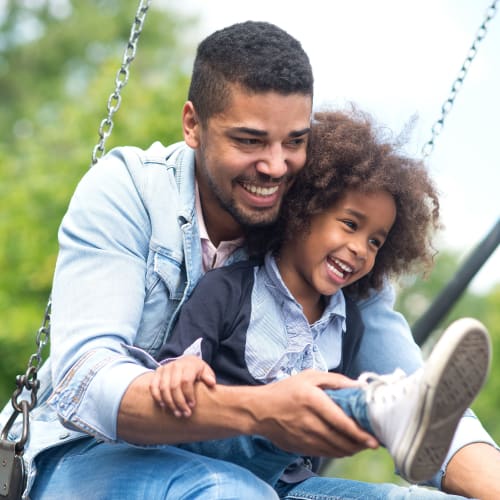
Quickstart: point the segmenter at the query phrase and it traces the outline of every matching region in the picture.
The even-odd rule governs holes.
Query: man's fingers
[[[354,420],[346,415],[342,409],[332,401],[322,387],[335,388],[351,386],[353,381],[344,376],[308,370],[273,384],[265,385],[262,390],[269,393],[263,400],[263,404],[257,408],[260,424],[256,432],[264,435],[281,448],[301,454],[316,456],[334,457],[349,456],[368,447],[375,448],[379,445],[374,437],[360,428]],[[264,402],[271,399],[274,403],[272,411]],[[290,401],[293,401],[294,412],[290,413]]]
[[[311,378],[314,385],[323,389],[336,389],[354,387],[358,387],[361,385],[359,381],[350,378],[344,375],[336,373],[325,372],[321,372],[310,370],[303,372],[307,377]]]

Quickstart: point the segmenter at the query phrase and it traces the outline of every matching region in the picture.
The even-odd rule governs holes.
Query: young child
[[[263,259],[243,262],[207,272],[182,310],[168,343],[162,347],[151,391],[156,402],[179,416],[189,417],[195,405],[194,385],[197,380],[208,384],[267,384],[307,369],[333,371],[355,378],[353,364],[363,333],[361,317],[352,297],[369,296],[371,290],[380,288],[385,280],[411,270],[416,263],[429,264],[432,260],[431,234],[438,225],[439,205],[436,190],[422,163],[402,154],[390,143],[378,137],[378,131],[367,116],[354,112],[323,112],[315,115],[309,149],[309,160],[286,197],[280,219],[273,228],[248,236],[249,247],[256,253],[267,250]],[[400,369],[390,375],[361,374],[357,382],[345,381],[345,388],[325,391],[342,409],[389,450],[401,475],[410,482],[420,482],[434,475],[444,460],[459,420],[483,384],[488,370],[490,355],[489,337],[483,326],[475,320],[463,319],[451,326],[444,334],[423,367],[408,377]],[[180,445],[187,449],[238,463],[273,484],[294,460],[304,465],[308,459],[285,452],[259,436],[242,436],[238,438]]]

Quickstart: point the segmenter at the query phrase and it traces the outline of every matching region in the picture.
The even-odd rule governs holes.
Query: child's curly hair
[[[397,213],[395,221],[384,244],[378,252],[373,269],[369,274],[344,290],[356,296],[366,296],[371,289],[379,289],[386,278],[412,271],[417,263],[430,267],[435,252],[431,242],[432,233],[439,227],[439,201],[435,186],[422,162],[407,156],[399,151],[399,147],[385,138],[380,127],[376,127],[370,116],[353,109],[349,112],[333,111],[318,112],[314,116],[308,154],[308,159],[285,198],[279,219],[268,232],[267,248],[278,254],[282,245],[308,232],[312,216],[326,211],[347,191],[352,190],[369,193],[382,190],[391,194],[395,201]]]

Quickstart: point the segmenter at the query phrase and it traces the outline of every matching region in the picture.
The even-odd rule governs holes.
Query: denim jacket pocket
[[[186,274],[183,262],[167,250],[159,249],[150,250],[147,274],[147,287],[143,314],[134,345],[146,351],[154,357],[165,341],[174,323],[183,300],[187,286]]]

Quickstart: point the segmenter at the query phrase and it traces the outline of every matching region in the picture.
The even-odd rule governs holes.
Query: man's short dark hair
[[[235,24],[213,33],[200,43],[195,59],[188,99],[192,102],[200,120],[204,122],[213,115],[222,112],[225,108],[230,95],[230,84],[239,84],[243,90],[251,92],[262,92],[273,91],[284,95],[298,93],[313,96],[313,76],[309,59],[299,42],[285,31],[271,23],[247,21]]]

